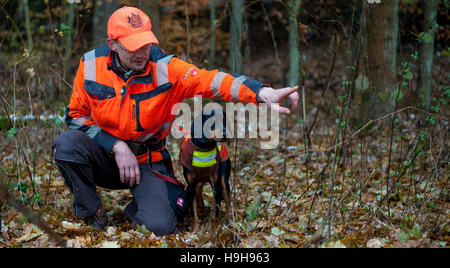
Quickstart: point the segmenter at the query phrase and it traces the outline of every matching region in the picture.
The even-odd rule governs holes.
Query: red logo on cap
[[[134,28],[139,28],[143,26],[142,20],[139,14],[136,14],[132,13],[130,14],[132,15],[127,17],[128,21],[129,24]]]

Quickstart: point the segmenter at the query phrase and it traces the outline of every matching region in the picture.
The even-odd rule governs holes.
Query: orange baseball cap
[[[143,46],[151,43],[155,44],[159,44],[157,38],[151,30],[152,28],[150,19],[144,12],[137,8],[133,7],[124,6],[113,13],[109,18],[107,27],[108,37],[112,39],[118,39],[123,46],[128,50],[132,52],[137,50]]]

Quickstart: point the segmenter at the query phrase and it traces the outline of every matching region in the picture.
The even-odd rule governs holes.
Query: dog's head
[[[213,110],[205,110],[202,115],[196,117],[192,123],[191,128],[191,137],[194,141],[205,144],[214,144],[214,145],[218,142],[224,142],[229,136],[227,132],[226,125],[227,125],[226,114],[221,110],[215,109]]]

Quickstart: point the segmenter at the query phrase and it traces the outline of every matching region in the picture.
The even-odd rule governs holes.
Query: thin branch
[[[13,207],[18,211],[32,223],[40,229],[49,235],[50,238],[55,241],[58,245],[62,247],[66,247],[67,241],[60,236],[56,233],[45,223],[40,219],[40,216],[32,212],[29,208],[24,206],[13,197],[9,193],[4,187],[3,185],[0,185],[0,197]]]

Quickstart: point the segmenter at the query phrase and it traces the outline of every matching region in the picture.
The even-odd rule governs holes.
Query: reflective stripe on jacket
[[[156,46],[152,46],[148,63],[144,72],[127,77],[116,70],[111,63],[112,51],[106,46],[86,53],[82,56],[74,83],[74,88],[66,114],[66,122],[69,128],[81,130],[96,141],[105,151],[109,153],[113,144],[119,139],[127,141],[145,142],[151,138],[164,139],[169,133],[176,114],[171,112],[173,106],[187,98],[197,95],[207,98],[213,98],[229,101],[257,104],[256,93],[262,87],[263,83],[244,76],[227,74],[217,70],[209,71],[198,68],[164,52]],[[160,153],[152,152],[152,162],[160,161],[162,157]],[[148,154],[137,157],[140,163],[148,161]]]

